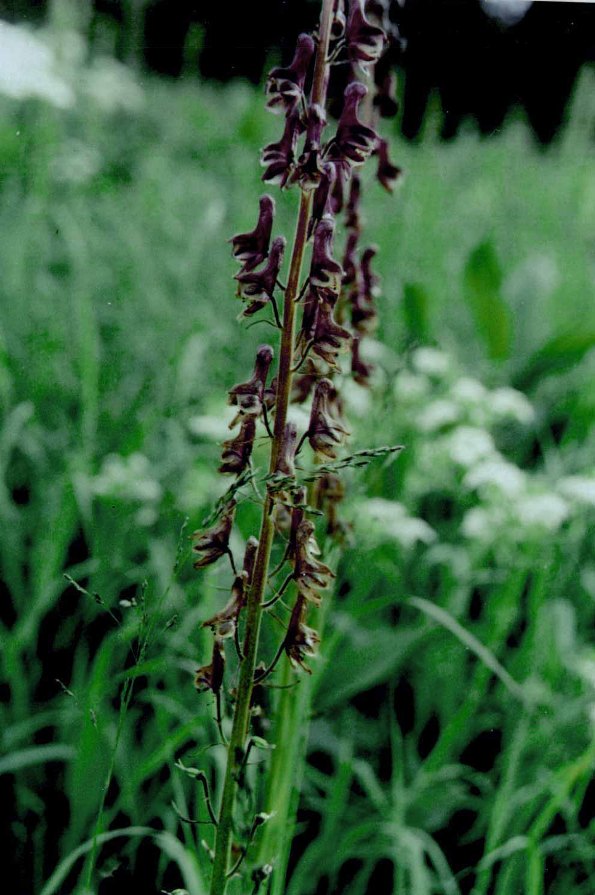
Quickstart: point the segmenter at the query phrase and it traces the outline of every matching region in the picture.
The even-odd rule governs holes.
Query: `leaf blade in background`
[[[512,323],[510,309],[502,297],[501,290],[503,273],[494,248],[491,242],[483,241],[470,253],[464,272],[464,296],[472,313],[477,330],[486,345],[489,358],[493,360],[504,360],[510,357],[512,345]]]

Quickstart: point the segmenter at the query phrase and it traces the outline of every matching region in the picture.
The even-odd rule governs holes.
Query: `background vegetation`
[[[591,537],[595,499],[593,408],[595,317],[593,309],[595,200],[592,77],[587,71],[578,86],[568,129],[547,152],[537,151],[520,119],[488,142],[468,130],[450,145],[439,142],[431,114],[417,145],[394,144],[393,154],[408,174],[396,201],[366,185],[367,232],[379,246],[383,289],[375,392],[352,391],[349,418],[358,448],[402,442],[400,458],[353,475],[345,516],[351,522],[353,548],[343,558],[316,679],[315,708],[289,895],[363,892],[591,895],[595,881],[594,826],[587,807],[595,749],[595,653],[592,642],[595,568]],[[227,420],[226,389],[250,368],[254,339],[237,323],[227,236],[250,225],[260,190],[258,148],[274,138],[278,122],[263,111],[261,94],[240,84],[218,88],[194,82],[139,81],[107,58],[90,62],[73,34],[50,37],[57,73],[52,97],[31,82],[18,95],[0,96],[0,406],[2,655],[0,791],[15,893],[170,891],[180,887],[200,895],[208,864],[209,827],[184,824],[178,815],[207,819],[203,792],[186,768],[203,768],[216,791],[222,763],[210,699],[193,691],[192,672],[208,658],[200,624],[221,602],[227,572],[191,573],[187,534],[199,525],[223,487],[214,470]],[[292,229],[295,195],[278,199],[282,230]],[[241,518],[248,534],[253,511],[248,503]]]

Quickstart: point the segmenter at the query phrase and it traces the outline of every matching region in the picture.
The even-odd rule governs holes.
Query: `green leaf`
[[[72,745],[56,743],[30,747],[8,754],[0,759],[0,775],[14,772],[27,767],[51,761],[69,761],[75,756],[75,750]]]
[[[510,310],[501,296],[502,271],[494,249],[490,242],[483,242],[473,250],[467,262],[464,274],[464,294],[473,315],[478,332],[486,344],[490,358],[496,360],[509,358],[511,351],[512,331]]]
[[[559,334],[551,339],[533,354],[526,365],[516,377],[514,383],[515,387],[522,390],[528,390],[534,388],[544,377],[565,372],[578,364],[589,351],[595,347],[595,331],[591,330],[583,331],[577,329]]]

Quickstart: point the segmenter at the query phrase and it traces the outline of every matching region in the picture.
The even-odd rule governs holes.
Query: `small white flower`
[[[134,453],[126,457],[112,454],[107,456],[104,460],[99,474],[91,481],[91,486],[94,493],[101,496],[112,497],[149,503],[158,501],[161,497],[162,491],[161,485],[152,477],[150,463],[145,455],[138,453]]]
[[[380,498],[371,498],[360,505],[360,510],[372,523],[376,523],[377,534],[395,540],[408,550],[418,542],[428,544],[433,543],[437,538],[436,532],[422,519],[410,516],[401,503]]]
[[[71,88],[58,72],[56,58],[51,49],[36,36],[23,28],[0,22],[0,93],[16,99],[36,97],[60,108],[68,108],[74,106],[75,96]]]
[[[520,521],[525,525],[543,528],[549,531],[556,531],[569,516],[569,508],[568,503],[555,493],[544,493],[525,496],[515,504],[515,511]]]
[[[486,403],[488,393],[485,387],[477,380],[470,377],[460,377],[452,386],[450,392],[450,396],[455,400],[465,404],[473,405]]]
[[[525,476],[522,470],[499,455],[485,460],[470,470],[465,477],[463,484],[470,489],[481,489],[486,486],[493,486],[509,497],[514,497],[524,490],[525,482]]]
[[[462,520],[461,529],[464,536],[473,540],[477,540],[489,543],[495,538],[504,522],[503,514],[492,507],[489,509],[479,506],[471,509],[465,514]]]
[[[470,467],[495,453],[495,445],[491,434],[484,429],[470,426],[458,426],[449,436],[447,440],[447,451],[454,462],[465,467]]]
[[[426,376],[414,374],[406,370],[402,370],[395,379],[394,388],[395,398],[401,402],[414,403],[428,395],[430,384]]]
[[[557,489],[561,495],[571,501],[575,501],[579,503],[595,506],[595,477],[574,475],[565,477],[559,480],[557,484]]]
[[[443,352],[438,349],[429,347],[420,347],[414,351],[411,357],[412,366],[418,372],[437,377],[442,377],[450,370],[450,361],[448,356]]]
[[[426,407],[422,409],[417,417],[418,428],[424,432],[432,432],[457,422],[460,416],[460,408],[452,401],[445,399],[439,399],[432,402]]]
[[[522,424],[529,424],[533,422],[535,418],[535,411],[531,404],[524,394],[517,390],[509,387],[501,387],[490,392],[489,397],[489,401],[490,409],[496,417],[513,419]]]

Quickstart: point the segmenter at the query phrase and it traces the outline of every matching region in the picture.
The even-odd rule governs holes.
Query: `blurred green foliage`
[[[381,247],[378,266],[384,283],[374,396],[354,386],[348,408],[357,447],[404,443],[403,455],[352,474],[344,516],[352,523],[352,547],[343,555],[315,683],[315,709],[289,893],[457,893],[591,895],[595,881],[594,824],[585,807],[594,753],[595,659],[592,638],[595,566],[591,543],[595,481],[593,421],[595,314],[593,303],[595,193],[591,79],[585,73],[565,136],[546,153],[537,151],[519,120],[488,142],[469,132],[450,145],[437,141],[431,118],[421,142],[392,148],[408,176],[397,198],[386,197],[368,174],[364,199],[369,237]],[[79,96],[73,108],[57,109],[39,100],[0,99],[0,407],[2,626],[1,777],[18,883],[14,891],[115,893],[132,879],[201,895],[208,872],[209,827],[182,823],[178,814],[207,820],[203,791],[175,762],[203,768],[216,792],[223,762],[208,697],[195,694],[191,674],[209,650],[199,623],[218,607],[231,578],[225,567],[197,577],[189,567],[187,534],[199,526],[224,486],[214,471],[226,426],[225,389],[247,375],[257,341],[269,338],[268,328],[238,325],[226,237],[253,224],[259,191],[258,150],[279,131],[258,93],[244,87],[145,81],[135,110],[119,105],[117,77],[112,104]],[[291,234],[296,195],[278,195],[278,230]],[[247,500],[238,513],[242,536],[252,533],[258,509]]]

